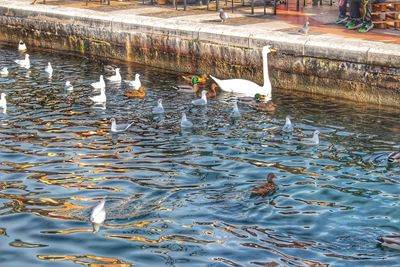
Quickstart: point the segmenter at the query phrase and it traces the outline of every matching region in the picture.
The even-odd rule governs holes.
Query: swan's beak
[[[274,48],[270,48],[270,52],[272,53],[277,52],[277,49]]]

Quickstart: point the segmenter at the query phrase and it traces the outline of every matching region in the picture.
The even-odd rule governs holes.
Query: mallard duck
[[[252,189],[252,193],[258,196],[263,197],[268,194],[273,193],[276,189],[277,186],[276,185],[273,180],[275,178],[276,178],[275,174],[271,173],[270,172],[267,176],[267,182],[259,185],[255,187]]]
[[[207,76],[206,74],[202,74],[201,76],[196,75],[182,76],[183,79],[187,82],[192,85],[201,84],[205,84],[207,81]]]
[[[393,249],[400,250],[400,235],[388,235],[386,236],[381,236],[376,239],[381,246]]]
[[[272,100],[265,102],[257,102],[254,106],[257,111],[266,112],[274,112],[276,109],[276,104],[272,102]]]
[[[270,46],[264,46],[262,50],[263,64],[264,85],[260,86],[257,84],[251,81],[243,79],[233,79],[221,80],[210,75],[210,76],[218,85],[222,91],[224,91],[241,94],[252,97],[258,93],[259,94],[265,95],[270,98],[271,96],[271,84],[269,79],[268,70],[268,66],[267,57],[268,53],[272,52],[277,50],[271,48]]]
[[[140,90],[129,90],[125,91],[124,95],[129,98],[144,98],[146,94],[146,91],[144,87],[142,86],[138,89]]]

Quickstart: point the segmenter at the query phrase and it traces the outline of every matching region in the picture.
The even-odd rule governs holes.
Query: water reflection
[[[187,266],[227,265],[232,266],[314,266],[343,265],[356,266],[397,265],[400,252],[383,250],[376,246],[376,236],[400,232],[398,225],[398,193],[400,166],[387,160],[389,153],[400,149],[399,111],[351,106],[278,90],[274,92],[275,113],[259,113],[243,101],[239,101],[240,119],[231,118],[233,95],[223,93],[209,100],[206,108],[197,108],[189,105],[196,97],[195,92],[178,90],[184,81],[177,75],[142,66],[119,64],[123,79],[140,72],[145,92],[144,97],[130,97],[124,84],[106,82],[107,108],[95,108],[88,96],[99,94],[89,86],[104,70],[106,63],[36,51],[29,51],[34,59],[29,70],[15,66],[13,59],[18,57],[15,50],[0,46],[0,65],[9,66],[9,75],[0,79],[0,91],[8,94],[8,113],[0,115],[0,238],[4,255],[21,255],[6,259],[10,265],[21,266],[34,261],[41,266],[53,266],[53,261],[63,261],[86,266],[176,265]],[[91,208],[103,197],[107,198],[107,218],[100,232],[93,233],[89,220]],[[262,183],[269,172],[277,174],[277,190],[272,194],[257,198],[251,196],[251,189]],[[110,119],[114,117],[133,124],[129,131],[116,135],[110,133]],[[319,145],[308,146],[301,143],[302,138],[311,137],[314,130],[321,132]],[[48,61],[60,63],[50,81],[43,71]],[[180,121],[183,111],[195,126],[188,131],[181,131]],[[151,112],[158,99],[163,99],[165,114],[155,117]],[[281,131],[288,114],[295,130],[288,135]],[[74,86],[74,91],[66,91],[64,87],[68,79]]]

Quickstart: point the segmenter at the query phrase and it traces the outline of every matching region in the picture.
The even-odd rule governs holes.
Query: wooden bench
[[[385,29],[389,27],[393,27],[397,29],[400,29],[400,0],[388,0],[382,3],[377,3],[373,4],[372,11],[372,21],[376,28]]]

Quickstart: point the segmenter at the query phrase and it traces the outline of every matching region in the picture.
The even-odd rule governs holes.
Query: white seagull
[[[231,116],[235,118],[239,118],[241,115],[237,105],[237,101],[234,101],[233,104],[233,110],[231,112]]]
[[[88,97],[94,102],[100,104],[102,104],[106,102],[106,99],[105,88],[101,88],[100,95],[96,95],[91,97]]]
[[[71,81],[66,81],[64,89],[70,91],[74,90],[73,89],[73,87],[71,83],[69,82]]]
[[[16,62],[18,64],[22,67],[26,68],[30,68],[30,65],[29,54],[25,54],[25,59],[21,60],[14,60],[14,62]]]
[[[182,113],[181,124],[180,122],[181,128],[189,128],[193,126],[193,123],[191,121],[187,120],[186,114],[184,113]]]
[[[164,113],[164,109],[162,103],[162,99],[159,99],[158,102],[157,106],[152,109],[152,113],[155,114],[160,114]]]
[[[203,90],[201,93],[201,95],[202,95],[200,99],[193,100],[192,103],[194,105],[202,106],[207,105],[207,96],[206,98],[207,91]]]
[[[7,67],[2,67],[0,70],[0,75],[4,75],[5,76],[9,74],[8,69]]]
[[[289,117],[290,116],[286,116],[286,120],[285,124],[282,128],[282,132],[283,131],[288,133],[293,131],[294,129],[294,128]]]
[[[134,122],[133,122],[129,124],[119,124],[117,125],[115,118],[112,118],[110,119],[111,123],[111,132],[115,132],[113,133],[119,132],[123,132],[127,130],[132,126]]]
[[[131,87],[136,90],[140,90],[139,89],[141,86],[141,82],[139,76],[140,78],[140,74],[136,74],[135,76],[135,80],[124,80],[124,82],[128,84]]]
[[[257,94],[264,95],[269,99],[273,98],[272,97],[271,88],[271,84],[269,79],[268,68],[268,64],[267,57],[268,53],[276,51],[269,46],[264,46],[262,50],[263,64],[264,85],[260,86],[257,84],[251,81],[243,79],[231,79],[221,80],[210,75],[210,76],[218,85],[222,91],[230,92],[240,94],[251,97],[253,97]]]
[[[228,14],[223,11],[223,9],[219,9],[219,16],[221,20],[222,23],[226,22],[224,21],[228,19]]]
[[[90,220],[94,227],[94,231],[97,232],[99,228],[99,225],[103,223],[105,221],[106,217],[105,203],[105,199],[103,199],[99,204],[94,207],[91,213]]]
[[[306,138],[302,139],[302,141],[304,144],[313,145],[318,145],[319,143],[319,136],[320,132],[317,130],[315,130],[313,134],[313,137],[311,138]]]
[[[18,50],[21,51],[26,51],[27,49],[26,44],[21,40],[20,39],[18,46]]]
[[[1,109],[6,110],[7,108],[7,104],[6,95],[5,93],[1,93],[0,104],[0,108],[3,108]]]
[[[95,88],[96,89],[106,88],[105,87],[105,83],[103,78],[103,74],[102,76],[101,74],[98,82],[91,83],[91,86]]]
[[[52,76],[53,70],[52,66],[50,62],[48,62],[48,64],[46,68],[45,67],[45,72],[46,72],[50,75],[48,76]]]
[[[121,82],[121,76],[119,70],[120,72],[120,68],[116,68],[115,71],[115,75],[112,76],[107,78],[109,81],[114,82]]]

